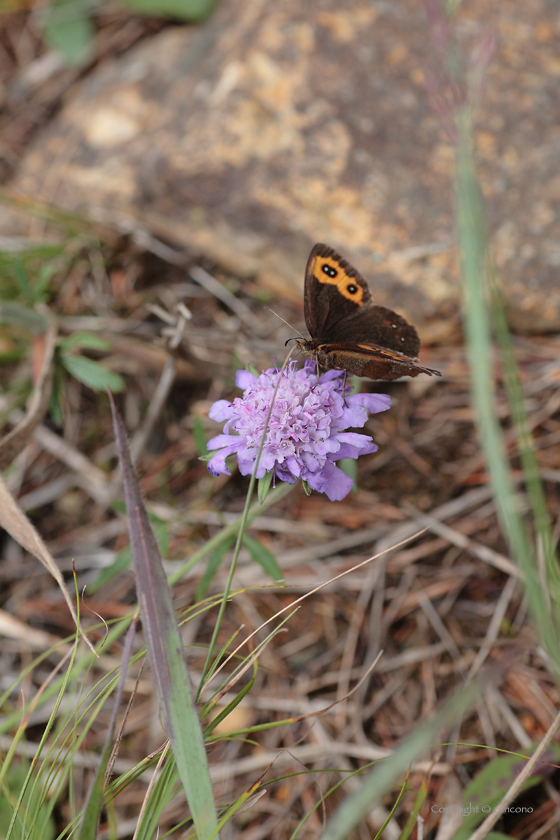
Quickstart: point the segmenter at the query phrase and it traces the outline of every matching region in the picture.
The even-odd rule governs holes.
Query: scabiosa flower
[[[340,459],[353,458],[376,451],[377,447],[370,436],[344,431],[349,428],[363,427],[370,414],[390,408],[390,396],[382,394],[359,394],[343,396],[343,371],[328,371],[317,381],[314,362],[309,359],[301,370],[293,360],[283,372],[272,410],[256,475],[259,479],[272,470],[275,478],[293,485],[301,478],[313,489],[325,493],[332,501],[344,499],[354,482],[334,463]],[[241,475],[252,474],[268,414],[281,370],[272,368],[257,376],[246,370],[237,371],[236,385],[244,390],[244,396],[233,401],[219,400],[210,408],[209,417],[219,422],[226,421],[223,432],[209,441],[208,450],[219,450],[208,462],[208,468],[214,476],[222,473],[231,474],[226,465],[226,458],[235,453]]]

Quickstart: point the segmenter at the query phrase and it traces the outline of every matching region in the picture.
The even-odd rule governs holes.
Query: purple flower
[[[329,371],[316,380],[314,361],[308,360],[303,369],[298,369],[295,361],[291,362],[283,373],[273,406],[256,475],[259,479],[272,470],[275,478],[293,485],[301,478],[313,489],[325,493],[332,501],[344,499],[354,483],[334,462],[346,458],[353,458],[376,451],[377,447],[369,436],[344,430],[354,427],[363,427],[370,414],[390,408],[390,396],[382,394],[359,394],[342,396],[343,371]],[[214,476],[222,473],[231,474],[226,465],[226,458],[235,452],[241,474],[247,475],[252,473],[280,371],[272,368],[257,376],[246,370],[237,371],[236,385],[244,390],[244,394],[233,401],[219,400],[210,409],[209,416],[218,422],[226,421],[223,432],[208,442],[208,450],[220,450],[208,461],[208,468]]]

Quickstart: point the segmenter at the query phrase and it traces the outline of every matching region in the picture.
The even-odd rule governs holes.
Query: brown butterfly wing
[[[300,348],[314,356],[320,368],[345,370],[351,373],[373,379],[393,380],[403,376],[416,376],[420,373],[440,375],[439,371],[425,368],[416,363],[420,343],[416,330],[401,316],[387,308],[373,305],[367,283],[355,268],[330,247],[318,242],[312,250],[307,264],[304,297],[304,312],[311,339],[296,342]]]
[[[353,374],[377,380],[392,380],[405,376],[414,377],[421,373],[429,375],[441,375],[439,371],[423,367],[407,356],[389,349],[363,344],[340,342],[331,344],[325,343],[321,344],[311,342],[307,349],[314,354],[320,367],[327,369],[334,369],[345,370]]]
[[[413,358],[418,355],[420,343],[416,330],[403,317],[384,307],[373,306],[367,283],[357,270],[333,249],[319,242],[313,248],[307,263],[304,298],[304,314],[307,327],[312,337],[320,344],[337,342],[371,344],[397,351]]]
[[[416,329],[401,316],[393,311],[384,307],[369,305],[359,309],[352,319],[344,320],[340,322],[336,331],[336,341],[358,343],[362,345],[374,345],[401,353],[411,358],[417,358],[420,348],[420,341]]]
[[[361,308],[371,303],[371,296],[366,281],[356,270],[333,249],[323,243],[317,243],[311,251],[306,269],[304,296],[304,314],[306,325],[313,339],[336,341],[337,325],[346,320],[351,321]]]

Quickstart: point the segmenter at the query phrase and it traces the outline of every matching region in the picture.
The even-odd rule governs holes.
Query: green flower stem
[[[282,375],[288,364],[295,348],[292,348],[288,354],[280,371],[266,419],[257,455],[255,461],[250,480],[243,512],[238,522],[238,532],[230,569],[224,592],[205,663],[203,668],[198,690],[197,701],[203,687],[210,665],[210,661],[212,656],[231,589],[234,575],[244,535],[249,519],[250,506],[256,481],[256,475],[266,436],[270,419],[279,387],[282,380]],[[284,493],[289,492],[295,485],[285,485],[284,486]],[[263,506],[259,505],[261,510]]]

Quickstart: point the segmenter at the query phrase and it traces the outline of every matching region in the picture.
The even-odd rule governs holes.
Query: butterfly
[[[373,305],[367,283],[358,271],[329,246],[318,242],[311,251],[306,268],[304,295],[304,317],[311,339],[295,340],[299,349],[313,355],[319,368],[344,370],[352,374],[382,380],[393,380],[403,376],[414,377],[421,373],[440,376],[441,372],[416,364],[420,343],[416,329],[401,316],[386,307]]]

